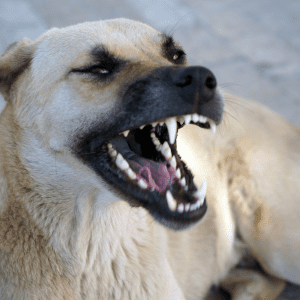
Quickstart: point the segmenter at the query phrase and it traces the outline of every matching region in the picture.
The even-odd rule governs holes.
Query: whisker
[[[244,108],[245,109],[249,110],[249,111],[253,112],[254,111],[249,108],[245,106],[240,103],[239,103],[234,99],[225,98],[225,102],[227,102],[229,104],[233,105],[237,105]],[[244,103],[246,103],[245,100]]]
[[[179,24],[178,23],[182,21],[182,19],[189,15],[193,13],[194,12],[190,12],[186,14],[179,19],[172,28],[169,33],[167,33],[167,29],[170,24],[168,25],[167,26],[163,32],[167,35],[173,36],[172,35],[174,34],[175,30],[174,31],[175,27]],[[177,27],[176,30],[178,29]]]
[[[227,111],[223,111],[230,116],[238,122],[244,129],[246,132],[246,129],[238,119],[228,112]]]

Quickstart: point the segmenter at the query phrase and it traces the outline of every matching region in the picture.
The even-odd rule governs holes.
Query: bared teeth
[[[210,128],[214,134],[216,131],[216,125],[214,121],[210,119],[208,121],[210,125]]]
[[[190,209],[190,203],[186,203],[188,204],[185,204],[185,212],[188,212]]]
[[[146,182],[142,179],[141,178],[138,182],[138,184],[142,189],[146,189],[147,187],[147,186]]]
[[[183,116],[182,116],[178,118],[177,119],[177,120],[182,126],[185,122],[185,120]]]
[[[206,194],[207,187],[207,183],[205,179],[204,179],[202,184],[200,188],[201,189],[199,189],[194,193],[194,197],[198,198],[199,199],[204,198]]]
[[[150,134],[152,141],[155,146],[156,150],[161,152],[171,166],[176,170],[175,175],[183,189],[188,192],[188,186],[186,186],[186,177],[181,178],[181,172],[179,168],[176,169],[177,165],[176,157],[172,156],[172,152],[169,144],[174,144],[177,132],[177,121],[182,125],[187,125],[191,122],[196,123],[202,123],[204,124],[208,122],[213,133],[216,133],[216,123],[207,117],[194,113],[195,114],[185,115],[177,117],[172,117],[159,122],[152,122],[152,131]],[[183,212],[192,211],[197,209],[203,205],[206,193],[206,181],[204,180],[200,189],[194,193],[194,197],[198,200],[194,204],[186,203],[185,204],[181,203],[177,204],[170,191],[167,191],[166,196],[169,208],[174,211]],[[130,167],[128,162],[124,159],[122,155],[116,151],[111,143],[107,143],[108,152],[115,162],[117,167],[121,170],[125,172],[128,177],[133,180],[137,180],[137,175]],[[160,128],[155,128],[158,124],[161,126],[166,125],[169,137],[169,141],[165,141],[162,145],[155,133],[155,130],[160,130]],[[142,179],[136,181],[140,188],[147,189],[148,187],[147,183]],[[119,134],[123,134],[126,138],[130,131],[129,129]],[[141,130],[148,124],[140,126]]]
[[[177,210],[180,214],[181,213],[184,211],[184,204],[180,203],[177,208]]]
[[[185,124],[188,125],[190,123],[191,119],[191,115],[185,115],[184,117],[183,115],[185,122]]]
[[[186,186],[186,180],[184,176],[180,181],[180,182],[182,186]]]
[[[116,162],[115,162],[118,167],[119,168],[124,171],[128,169],[129,168],[129,164],[128,163],[123,157],[120,153],[117,156]]]
[[[208,122],[207,121],[207,117],[203,116],[200,116],[199,118],[199,122],[204,123]]]
[[[166,197],[169,209],[172,211],[175,211],[176,209],[177,203],[175,199],[173,197],[170,191],[168,190],[166,193]]]
[[[170,165],[175,169],[176,169],[176,159],[174,155],[170,161]]]
[[[181,177],[181,173],[179,168],[178,168],[175,173],[175,175],[179,180]]]
[[[171,159],[172,155],[171,150],[167,141],[166,140],[162,146],[161,151],[164,156],[168,159]]]
[[[123,132],[123,134],[126,138],[128,136],[129,132],[129,130],[127,130]]]
[[[108,152],[109,152],[109,155],[113,158],[115,158],[117,155],[117,151],[112,148],[110,148]]]
[[[157,148],[161,145],[155,134],[155,133],[152,132],[150,135],[154,144],[156,147]]]
[[[130,168],[129,168],[125,171],[126,173],[130,179],[135,180],[136,178],[136,173]]]
[[[192,120],[195,124],[196,123],[200,120],[199,119],[200,116],[199,115],[195,113],[195,114],[192,115]]]
[[[176,138],[177,128],[177,122],[175,117],[171,117],[173,118],[168,118],[165,122],[165,123],[167,127],[169,136],[169,140],[170,144],[174,144]]]

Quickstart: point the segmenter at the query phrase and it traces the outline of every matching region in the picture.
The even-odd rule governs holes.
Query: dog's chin
[[[207,209],[206,202],[206,182],[204,181],[201,187],[195,187],[192,174],[177,152],[176,141],[178,129],[182,128],[185,124],[195,124],[203,128],[215,130],[215,121],[195,114],[169,118],[136,127],[103,140],[98,137],[90,138],[89,145],[94,143],[98,146],[85,149],[84,159],[97,174],[103,178],[116,193],[133,206],[142,206],[160,223],[172,229],[178,230],[187,228],[200,220],[205,214]]]

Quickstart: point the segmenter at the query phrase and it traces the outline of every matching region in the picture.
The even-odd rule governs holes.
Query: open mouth
[[[192,173],[181,158],[177,151],[176,139],[178,130],[187,124],[195,124],[202,128],[209,129],[215,132],[217,124],[221,123],[223,112],[223,97],[216,89],[216,80],[213,74],[207,68],[195,66],[196,67],[163,67],[157,68],[122,87],[118,96],[120,100],[106,117],[89,127],[87,132],[83,132],[79,134],[73,147],[77,156],[107,182],[110,189],[133,206],[142,206],[160,223],[172,229],[184,229],[197,222],[204,216],[207,209],[206,202],[206,184],[205,180],[199,187],[195,186]]]
[[[110,171],[118,175],[119,183],[117,187],[134,198],[135,205],[140,205],[144,207],[162,223],[172,228],[179,229],[184,228],[200,219],[205,213],[207,208],[205,200],[206,190],[206,181],[197,189],[193,181],[193,176],[177,152],[176,141],[177,131],[184,126],[190,124],[195,124],[203,128],[211,129],[214,133],[216,129],[216,123],[207,117],[196,114],[173,117],[143,125],[137,128],[125,131],[116,136],[110,138],[100,147],[108,153],[106,161],[109,165]],[[107,173],[105,177],[110,177]],[[124,187],[124,179],[126,183]]]

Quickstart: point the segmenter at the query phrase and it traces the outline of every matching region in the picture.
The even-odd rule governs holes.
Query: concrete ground
[[[130,18],[148,23],[156,29],[170,33],[183,45],[190,64],[200,64],[209,68],[214,72],[221,87],[235,94],[255,100],[268,106],[295,124],[300,125],[300,0],[212,0],[208,1],[192,0],[52,0],[0,0],[0,54],[11,43],[24,37],[35,39],[46,30],[52,27],[62,27],[80,22],[121,17]],[[300,299],[300,289],[291,285],[280,299]],[[0,97],[0,107],[4,105],[4,101]]]

